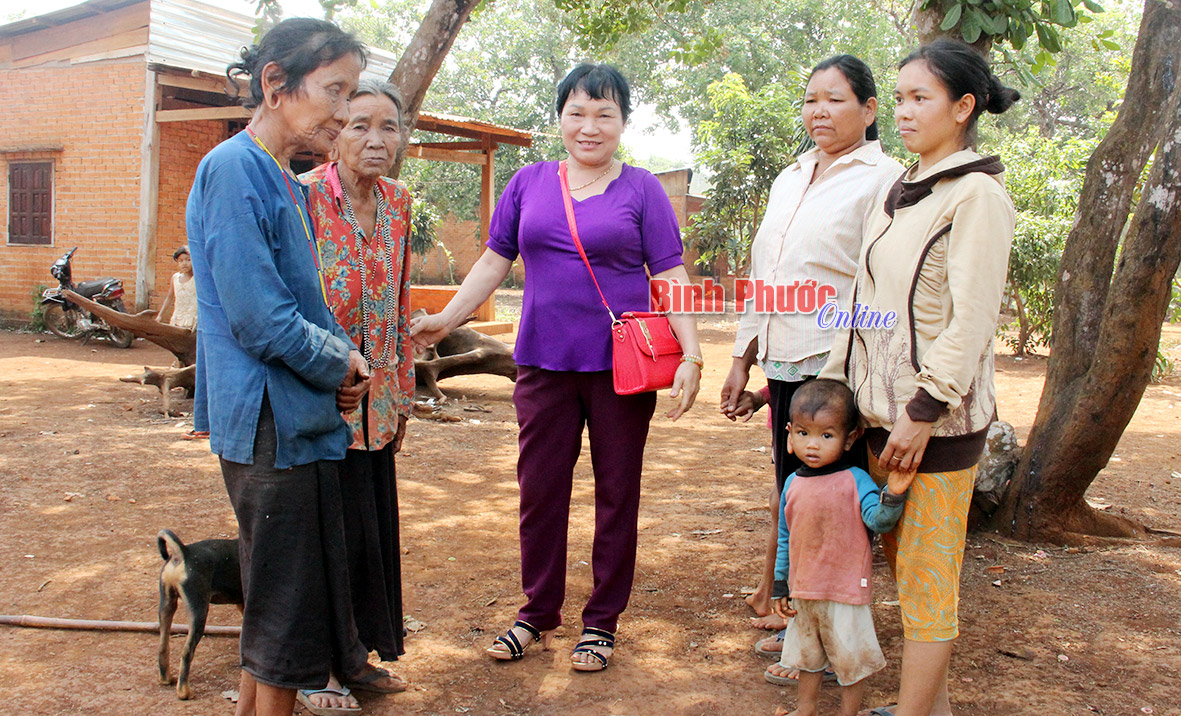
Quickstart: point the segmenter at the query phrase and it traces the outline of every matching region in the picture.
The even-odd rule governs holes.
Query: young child
[[[197,299],[191,259],[187,246],[182,246],[174,252],[173,257],[179,270],[172,277],[168,294],[155,319],[161,322],[170,306],[174,306],[169,323],[174,326],[195,330],[197,319]]]
[[[825,668],[834,671],[841,686],[841,716],[855,716],[861,704],[866,678],[886,665],[877,641],[871,611],[872,586],[870,537],[865,528],[879,533],[891,530],[900,518],[913,473],[891,472],[886,488],[879,488],[865,471],[840,463],[843,455],[857,438],[859,417],[852,392],[841,382],[818,378],[802,385],[791,400],[788,430],[789,450],[805,464],[786,479],[780,502],[779,536],[773,593],[775,611],[786,619],[792,617],[785,634],[780,664],[785,669],[799,669],[797,710],[791,716],[815,716]]]

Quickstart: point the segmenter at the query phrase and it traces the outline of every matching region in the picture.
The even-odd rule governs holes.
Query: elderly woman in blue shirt
[[[273,28],[226,73],[249,77],[249,93],[242,103],[255,111],[246,130],[217,146],[200,163],[188,203],[186,221],[199,297],[198,361],[202,370],[212,452],[219,455],[224,480],[239,523],[241,564],[245,602],[240,649],[243,670],[237,716],[289,716],[299,689],[320,689],[334,671],[359,686],[379,685],[391,675],[369,665],[352,619],[344,564],[343,527],[335,461],[343,459],[351,438],[340,411],[355,409],[367,387],[368,367],[326,305],[304,189],[290,171],[289,160],[299,151],[327,152],[348,119],[347,103],[366,58],[362,44],[329,22],[292,18]]]

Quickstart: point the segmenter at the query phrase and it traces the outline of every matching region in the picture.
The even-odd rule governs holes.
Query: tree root
[[[1148,530],[1142,525],[1124,517],[1097,510],[1084,502],[1078,505],[1064,509],[1056,514],[1053,521],[1043,520],[1040,525],[1032,526],[1022,534],[1012,535],[1018,539],[1029,542],[1044,542],[1066,546],[1091,546],[1116,542],[1141,542],[1149,537]]]

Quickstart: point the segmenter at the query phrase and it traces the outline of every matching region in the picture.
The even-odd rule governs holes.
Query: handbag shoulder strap
[[[559,176],[565,210],[571,235],[578,252],[587,268],[598,292],[602,302],[611,317],[613,324],[618,320],[608,304],[595,276],[579,237],[574,214],[571,194],[568,184],[566,160],[559,162]]]

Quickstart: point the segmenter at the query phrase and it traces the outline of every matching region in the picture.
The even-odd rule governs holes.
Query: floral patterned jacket
[[[369,330],[368,341],[373,359],[380,359],[389,341],[387,365],[383,368],[372,367],[368,397],[367,426],[363,421],[363,410],[358,410],[346,416],[353,438],[351,449],[378,450],[392,442],[397,428],[397,416],[409,416],[415,384],[412,345],[409,337],[410,303],[410,196],[406,187],[397,181],[383,177],[376,183],[385,207],[379,214],[374,236],[366,236],[362,245],[367,279]],[[329,301],[335,317],[359,349],[363,351],[363,325],[361,312],[361,273],[354,231],[346,217],[344,194],[335,162],[329,162],[299,177],[310,189],[309,204]],[[384,224],[389,226],[390,245],[386,247],[381,239]],[[385,251],[390,253],[392,271],[387,276]]]

